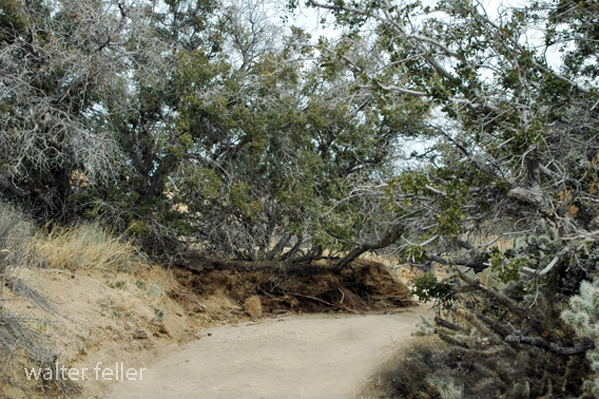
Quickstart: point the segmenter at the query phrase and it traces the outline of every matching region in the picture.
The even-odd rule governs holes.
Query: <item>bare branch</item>
[[[594,343],[589,343],[584,345],[572,347],[564,347],[535,338],[512,334],[505,337],[505,342],[510,343],[529,345],[535,346],[544,350],[549,351],[558,355],[568,356],[572,356],[585,353],[594,348]]]

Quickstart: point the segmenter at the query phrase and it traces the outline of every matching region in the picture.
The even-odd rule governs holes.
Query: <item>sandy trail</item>
[[[149,365],[143,375],[143,381],[131,381],[119,382],[109,398],[116,399],[159,399],[168,398],[227,399],[351,399],[372,374],[400,348],[413,339],[411,335],[424,308],[413,308],[400,314],[355,316],[345,315],[313,315],[264,320],[258,323],[249,323],[236,326],[224,326],[204,330],[202,338],[189,344]]]

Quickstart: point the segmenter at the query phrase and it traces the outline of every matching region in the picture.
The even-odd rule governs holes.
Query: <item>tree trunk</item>
[[[404,224],[396,224],[389,229],[380,241],[373,243],[365,243],[351,251],[334,266],[335,271],[339,271],[341,270],[350,263],[366,252],[384,248],[389,246],[395,242],[400,237],[404,230]]]
[[[267,256],[267,260],[280,260],[282,252],[291,239],[291,234],[287,233],[284,233],[283,235],[271,251],[268,252]]]
[[[287,261],[291,260],[300,249],[301,246],[303,242],[303,238],[304,237],[301,236],[297,237],[297,240],[293,247],[287,252],[282,255],[281,260],[283,261]]]

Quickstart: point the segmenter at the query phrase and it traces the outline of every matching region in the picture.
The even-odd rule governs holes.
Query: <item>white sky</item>
[[[305,6],[300,0],[295,17],[290,22],[296,26],[303,28],[316,39],[321,36],[332,38],[339,36],[341,29],[335,29],[333,24],[334,18],[329,11],[316,9]],[[500,9],[504,8],[521,7],[529,3],[525,0],[478,0],[482,7],[486,10],[490,17],[497,18]],[[549,66],[559,71],[559,65],[561,64],[560,55],[556,45],[554,47],[547,49],[546,55]],[[527,34],[527,39],[530,44],[541,46],[545,43],[542,37],[542,31],[531,29]],[[327,26],[323,26],[320,21],[324,16],[329,24]],[[432,0],[423,0],[424,4],[429,3],[432,5],[436,2]]]
[[[339,35],[339,30],[334,30],[333,23],[334,19],[328,11],[307,7],[300,1],[298,5],[298,9],[296,12],[295,18],[291,21],[295,26],[303,28],[314,37],[317,38],[320,36],[334,37]],[[321,18],[328,16],[327,18],[328,26],[323,27],[320,23]]]
[[[335,29],[333,23],[334,19],[330,12],[306,7],[300,2],[295,18],[289,21],[296,26],[303,28],[316,39],[321,36],[332,38],[339,36],[341,30]],[[525,6],[527,0],[478,0],[481,5],[492,19],[498,18],[501,9]],[[529,30],[521,40],[531,45],[535,45],[539,48],[539,52],[543,51],[544,41],[541,27],[537,27]],[[546,50],[546,55],[549,66],[558,71],[561,63],[560,56],[556,48],[550,48]],[[412,151],[421,152],[425,150],[431,143],[426,141],[422,142],[412,141],[405,144],[404,150],[408,153]],[[320,21],[324,16],[329,24],[323,26]],[[398,166],[409,166],[398,159]],[[433,0],[423,0],[426,3],[434,4]]]

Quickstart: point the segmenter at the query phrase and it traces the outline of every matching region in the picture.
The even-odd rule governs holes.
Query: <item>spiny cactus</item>
[[[421,315],[420,317],[422,321],[415,326],[419,329],[416,331],[411,333],[412,336],[428,336],[436,333],[437,329],[425,316]]]
[[[594,379],[590,380],[585,383],[585,388],[596,397],[599,397],[599,278],[592,281],[582,281],[580,288],[580,295],[570,298],[570,310],[563,311],[561,316],[564,321],[573,327],[578,336],[590,339],[594,342],[595,348],[587,352],[587,358],[595,375]]]
[[[454,379],[445,377],[432,377],[428,379],[429,383],[437,389],[442,399],[459,399],[463,397],[463,388],[459,386]]]

